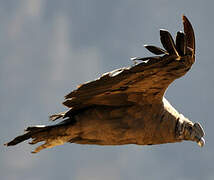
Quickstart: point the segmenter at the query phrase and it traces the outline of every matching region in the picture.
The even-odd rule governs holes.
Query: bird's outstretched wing
[[[169,85],[171,83],[176,79],[184,75],[191,67],[195,60],[195,43],[194,32],[191,24],[187,18],[183,15],[183,20],[184,32],[178,32],[176,38],[176,42],[174,43],[173,39],[168,31],[164,30],[160,30],[160,36],[161,42],[165,50],[154,46],[145,46],[148,50],[157,55],[164,55],[162,56],[157,56],[142,58],[132,58],[142,62],[132,67],[118,69],[103,75],[98,79],[84,84],[77,89],[65,96],[64,105],[71,109],[64,116],[74,114],[85,108],[102,105],[107,106],[126,106],[135,103],[143,104],[148,103],[161,103],[165,91]],[[53,120],[61,116],[52,116]]]

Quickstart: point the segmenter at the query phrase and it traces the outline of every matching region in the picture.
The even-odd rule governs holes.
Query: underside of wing
[[[165,91],[171,82],[185,74],[191,67],[194,62],[195,44],[193,28],[187,18],[183,15],[184,33],[180,32],[177,35],[175,44],[169,32],[165,30],[160,30],[161,41],[165,50],[154,46],[146,46],[146,48],[157,55],[163,54],[163,56],[158,56],[142,58],[133,58],[133,60],[137,60],[141,62],[131,67],[118,69],[103,75],[98,79],[82,85],[77,89],[65,96],[64,105],[70,108],[69,114],[75,113],[82,109],[94,106],[127,106],[136,103],[142,104],[147,103],[161,103]]]

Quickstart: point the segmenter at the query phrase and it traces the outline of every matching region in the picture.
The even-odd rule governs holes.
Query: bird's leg
[[[197,142],[197,144],[201,147],[203,147],[205,143],[205,141],[203,137],[205,134],[203,130],[203,129],[199,123],[193,123],[186,118],[181,114],[180,119],[179,117],[176,129],[176,135],[179,139],[184,140],[188,140]]]

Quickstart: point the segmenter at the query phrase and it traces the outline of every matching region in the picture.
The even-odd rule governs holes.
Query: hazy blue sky
[[[143,179],[150,180],[156,179],[199,180],[203,179],[214,180],[214,130],[213,109],[214,97],[214,79],[213,70],[214,66],[213,51],[214,14],[213,10],[214,1],[188,0],[110,0],[106,1],[98,0],[21,0],[17,1],[13,0],[0,1],[0,117],[1,121],[0,132],[0,179],[5,180],[56,180],[61,179],[84,180],[139,180]],[[206,132],[206,144],[203,149],[199,148],[196,143],[187,142],[146,147],[133,145],[108,147],[68,144],[45,150],[36,155],[29,152],[34,148],[26,143],[10,148],[2,147],[4,142],[23,132],[24,128],[31,125],[48,123],[48,115],[65,110],[61,104],[64,95],[75,89],[78,84],[92,80],[105,72],[121,67],[131,65],[130,57],[137,56],[146,56],[151,55],[141,45],[146,44],[160,45],[159,36],[159,29],[164,28],[169,30],[174,36],[178,30],[182,30],[181,16],[183,13],[189,18],[193,25],[196,37],[196,62],[188,74],[171,85],[166,94],[167,99],[181,112],[191,120],[201,122]]]

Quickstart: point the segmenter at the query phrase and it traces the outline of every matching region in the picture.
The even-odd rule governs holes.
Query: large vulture
[[[157,56],[142,58],[132,58],[140,63],[131,67],[118,69],[103,75],[98,79],[84,84],[65,96],[64,105],[70,109],[65,112],[50,116],[50,120],[64,119],[57,124],[46,126],[33,126],[26,129],[24,134],[17,137],[4,145],[10,146],[15,145],[32,137],[30,144],[34,144],[44,141],[45,143],[36,148],[32,153],[36,153],[46,148],[51,148],[57,145],[61,145],[67,142],[81,144],[110,145],[123,145],[128,144],[149,145],[180,142],[183,140],[188,140],[197,142],[199,146],[203,146],[205,142],[203,138],[204,134],[203,130],[199,123],[194,123],[176,111],[163,96],[168,86],[176,79],[184,75],[191,67],[195,60],[195,41],[194,32],[190,22],[184,15],[183,20],[184,32],[177,32],[175,43],[169,32],[165,30],[160,29],[160,39],[164,49],[153,46],[144,46]]]

